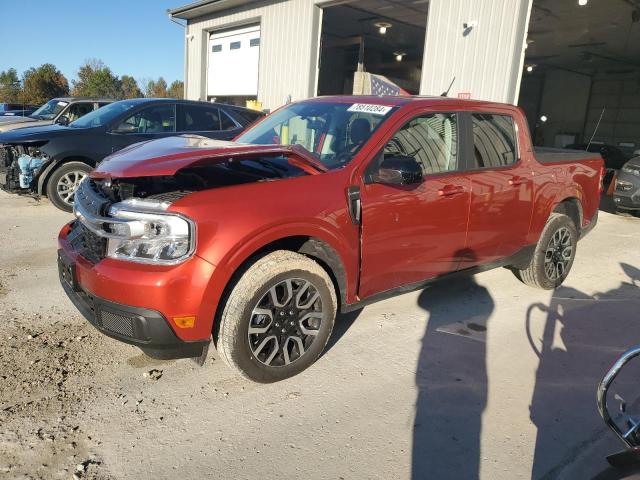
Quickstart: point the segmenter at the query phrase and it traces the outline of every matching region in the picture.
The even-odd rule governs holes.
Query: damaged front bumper
[[[159,312],[154,310],[121,304],[99,297],[84,289],[78,282],[75,262],[61,249],[58,254],[58,267],[60,283],[70,300],[88,321],[103,334],[126,343],[139,347],[144,353],[153,358],[163,359],[189,358],[202,356],[210,341],[186,341],[178,338],[165,317]]]
[[[33,147],[4,145],[0,145],[0,189],[14,193],[23,193],[31,190],[36,191],[37,177],[49,159],[46,155]]]

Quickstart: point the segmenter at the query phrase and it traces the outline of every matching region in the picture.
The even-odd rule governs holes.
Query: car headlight
[[[638,176],[640,176],[640,166],[630,165],[624,165],[622,169],[623,172],[629,173]]]
[[[104,228],[109,231],[107,251],[107,255],[113,258],[144,263],[163,264],[169,265],[179,263],[192,256],[195,249],[195,224],[190,220],[182,215],[164,212],[169,204],[148,200],[130,199],[110,206],[109,215],[116,221],[112,223],[106,222]]]
[[[630,182],[629,182],[617,179],[619,180],[616,180],[615,189],[618,191],[628,191],[632,190],[633,186],[634,185]]]

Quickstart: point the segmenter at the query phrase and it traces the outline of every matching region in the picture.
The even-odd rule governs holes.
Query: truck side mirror
[[[385,156],[377,171],[372,174],[371,179],[373,183],[378,183],[392,185],[399,185],[403,186],[420,184],[423,180],[422,168],[413,156],[396,155]]]
[[[70,123],[69,118],[69,117],[62,115],[64,116],[60,116],[56,121],[57,124],[64,126],[66,126]]]

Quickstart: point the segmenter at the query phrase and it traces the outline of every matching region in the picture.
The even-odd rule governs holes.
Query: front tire
[[[295,252],[280,250],[271,253],[259,259],[245,271],[234,286],[224,306],[217,338],[217,348],[223,361],[233,369],[250,380],[262,383],[274,382],[296,375],[314,363],[322,353],[330,336],[335,321],[337,301],[334,286],[326,271],[316,261]]]
[[[552,213],[545,226],[528,265],[523,269],[513,269],[514,273],[519,280],[530,286],[546,290],[554,289],[561,285],[568,275],[574,260],[577,246],[578,236],[577,229],[573,221],[566,215],[559,213]]]
[[[93,168],[82,162],[74,162],[76,161],[63,164],[52,173],[47,182],[46,189],[47,196],[54,206],[64,211],[71,212],[73,209],[73,203],[76,190],[82,180],[87,177],[88,174]]]

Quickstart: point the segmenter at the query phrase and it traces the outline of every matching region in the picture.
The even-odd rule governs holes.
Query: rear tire
[[[324,349],[329,338],[335,321],[337,301],[334,286],[326,271],[318,263],[303,255],[291,251],[280,250],[271,253],[259,259],[245,271],[234,286],[226,302],[221,316],[217,340],[217,348],[223,361],[230,367],[250,380],[262,383],[275,382],[298,374],[316,361]]]
[[[578,238],[578,234],[575,223],[566,215],[559,213],[552,213],[545,226],[528,265],[523,269],[513,269],[515,276],[524,283],[530,286],[546,290],[554,289],[561,285],[568,275],[572,266],[575,256]]]
[[[53,205],[64,211],[71,212],[73,209],[73,203],[75,192],[79,184],[88,174],[92,169],[92,167],[82,162],[73,161],[63,164],[53,171],[47,182],[46,189],[47,196]]]

